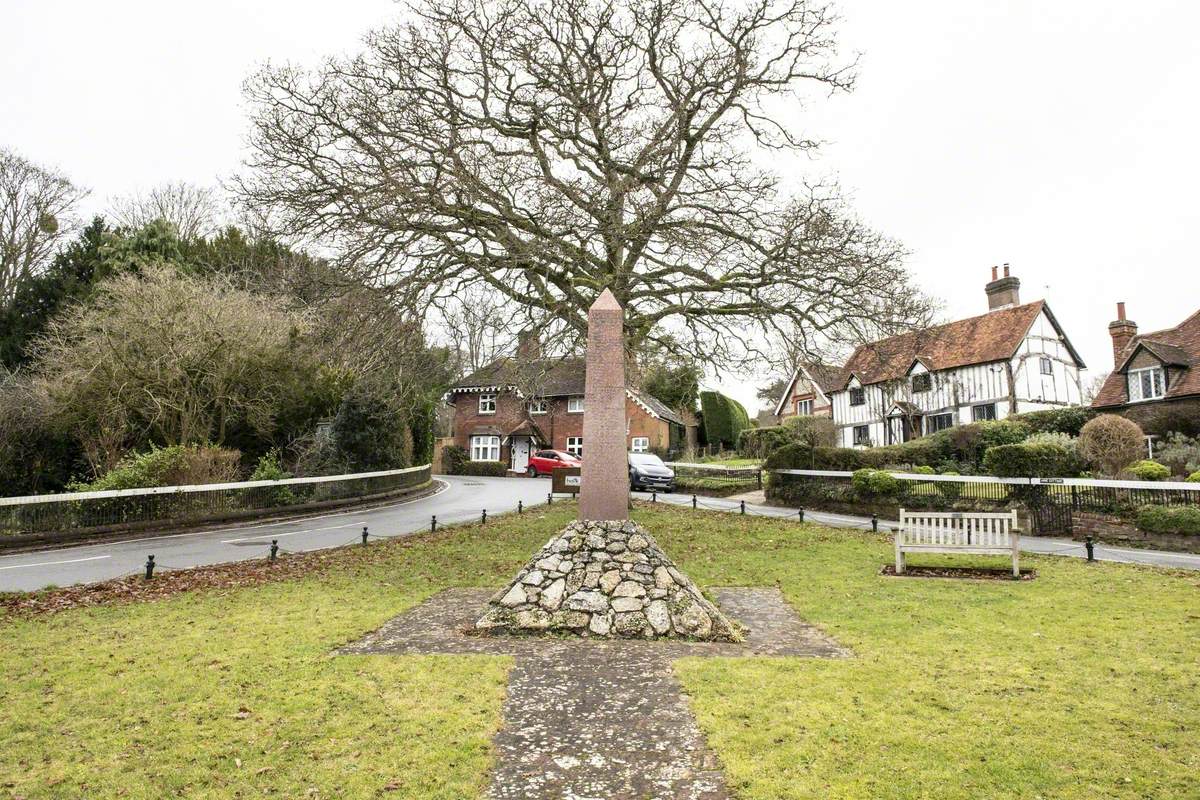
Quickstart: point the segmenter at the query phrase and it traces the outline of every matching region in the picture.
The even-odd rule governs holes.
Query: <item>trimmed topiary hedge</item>
[[[1077,438],[1083,426],[1095,416],[1095,412],[1086,407],[1066,407],[1058,409],[1030,412],[1018,415],[1014,418],[1028,425],[1033,433],[1063,433]]]
[[[750,420],[745,408],[739,402],[717,392],[705,391],[700,393],[701,408],[707,444],[719,444],[724,447],[733,448],[738,442],[741,431],[750,427]]]
[[[504,477],[508,474],[507,465],[502,462],[496,461],[467,461],[462,467],[462,471],[456,474],[471,476]]]
[[[984,455],[983,468],[985,473],[999,477],[1063,477],[1078,473],[1077,462],[1066,449],[1050,444],[1030,444],[1021,443],[1001,445],[989,448]]]

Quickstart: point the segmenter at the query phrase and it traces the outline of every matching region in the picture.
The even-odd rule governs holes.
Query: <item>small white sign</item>
[[[580,487],[580,480],[581,476],[577,475],[564,475],[564,485],[572,487]]]

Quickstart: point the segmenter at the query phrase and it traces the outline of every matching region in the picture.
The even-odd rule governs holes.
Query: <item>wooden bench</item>
[[[911,512],[900,509],[899,518],[900,527],[895,536],[896,574],[905,573],[905,552],[927,552],[949,554],[966,553],[988,555],[1011,555],[1014,577],[1019,577],[1019,535],[1016,511],[1003,513]]]

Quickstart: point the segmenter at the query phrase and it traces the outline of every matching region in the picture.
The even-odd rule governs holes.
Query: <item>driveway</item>
[[[69,546],[58,549],[0,556],[0,591],[32,591],[42,588],[100,581],[143,570],[148,554],[154,554],[156,563],[165,570],[266,557],[273,538],[283,550],[296,552],[334,547],[361,540],[361,529],[366,526],[373,537],[401,536],[428,529],[434,514],[440,524],[479,519],[483,510],[497,514],[515,510],[519,500],[528,506],[546,503],[550,479],[437,476],[437,494],[363,509],[345,509],[306,517],[270,522],[245,522],[202,531],[153,537],[133,536],[126,540]]]

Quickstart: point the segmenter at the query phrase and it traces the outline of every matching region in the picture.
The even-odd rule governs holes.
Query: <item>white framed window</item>
[[[1166,383],[1163,369],[1159,367],[1130,370],[1127,375],[1129,396],[1131,402],[1160,398],[1165,395]]]
[[[913,393],[929,392],[932,388],[932,376],[928,373],[919,373],[912,376],[912,389]]]
[[[500,437],[493,435],[476,435],[470,437],[470,455],[472,461],[500,461]]]
[[[932,433],[952,427],[954,422],[954,417],[953,413],[943,413],[941,414],[931,415],[925,418],[925,434]]]
[[[543,399],[539,399],[528,402],[528,412],[532,415],[542,415],[548,413],[548,402]]]
[[[568,398],[567,409],[569,413],[582,413],[584,410],[584,396],[573,396]]]
[[[865,404],[865,389],[861,387],[851,387],[849,390],[849,405],[854,406]]]
[[[1053,367],[1052,360],[1047,357],[1042,357],[1039,359],[1040,369],[1040,374],[1045,375],[1053,375]]]
[[[494,393],[480,393],[478,401],[478,414],[496,414],[497,395]]]
[[[972,421],[996,420],[997,416],[996,403],[991,403],[972,406]]]
[[[649,437],[640,436],[636,436],[631,438],[631,451],[635,453],[644,453],[649,451]]]
[[[567,443],[566,448],[567,452],[578,458],[582,456],[583,442],[583,437],[580,436],[567,437]]]
[[[868,446],[871,444],[870,435],[870,429],[869,425],[861,425],[853,427],[853,444],[858,445]]]
[[[812,415],[813,399],[796,400],[796,414],[803,416]]]

